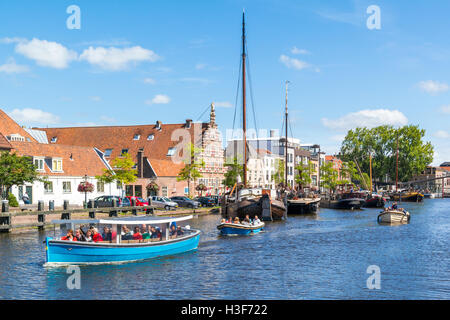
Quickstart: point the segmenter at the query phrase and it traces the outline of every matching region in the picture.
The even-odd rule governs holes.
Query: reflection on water
[[[81,290],[68,290],[66,284],[69,275],[64,268],[44,268],[45,248],[43,241],[48,233],[0,234],[0,298],[7,299],[374,299],[450,299],[449,244],[449,199],[426,200],[422,203],[401,203],[411,214],[411,221],[408,225],[386,226],[377,224],[376,220],[379,210],[342,211],[323,209],[316,215],[289,217],[288,221],[267,223],[265,232],[250,236],[228,237],[219,236],[216,226],[220,218],[217,214],[192,220],[191,226],[203,230],[198,251],[142,262],[113,265],[81,266]],[[381,290],[368,290],[365,282],[369,276],[366,272],[368,265],[378,265],[381,270]]]

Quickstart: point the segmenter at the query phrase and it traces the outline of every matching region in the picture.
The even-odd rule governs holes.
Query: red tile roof
[[[0,135],[0,149],[6,149],[8,150],[12,148],[11,144],[9,142],[6,138],[1,132]]]
[[[103,173],[103,169],[107,168],[97,153],[93,148],[87,147],[42,144],[35,142],[28,142],[10,141],[14,152],[21,156],[42,157],[49,159],[54,158],[58,158],[62,159],[62,166],[63,172],[52,172],[46,163],[44,166],[45,171],[41,175],[58,176],[82,176],[86,175],[91,176],[101,175]]]
[[[172,161],[173,157],[168,155],[169,148],[178,147],[176,154],[182,157],[181,146],[185,143],[201,141],[202,134],[207,127],[207,123],[191,123],[190,128],[186,128],[186,123],[180,124],[160,124],[160,131],[155,124],[149,125],[115,126],[81,127],[53,128],[45,128],[39,129],[46,131],[49,141],[54,137],[57,138],[55,145],[61,144],[66,145],[74,145],[94,147],[104,152],[111,148],[111,154],[107,159],[111,160],[118,157],[122,154],[122,150],[126,149],[136,163],[138,162],[138,151],[143,150],[143,156],[148,158],[157,175],[160,176],[177,176],[180,168],[184,167],[184,164],[176,164]],[[147,140],[150,135],[154,136],[151,140]],[[133,139],[139,135],[139,140]]]
[[[32,141],[35,142],[36,140],[27,132],[11,118],[2,110],[0,108],[0,133],[4,135],[5,137],[10,135],[13,134],[18,134],[24,137],[25,138],[29,138],[31,142]]]

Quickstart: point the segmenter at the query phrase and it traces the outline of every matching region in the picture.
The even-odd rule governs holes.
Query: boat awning
[[[78,224],[100,224],[123,225],[151,224],[162,224],[189,220],[193,218],[192,214],[187,216],[177,217],[166,217],[160,218],[141,216],[121,218],[103,219],[66,219],[52,220],[52,224],[71,224],[69,223]]]

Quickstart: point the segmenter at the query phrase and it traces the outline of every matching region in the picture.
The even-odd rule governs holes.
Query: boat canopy
[[[159,218],[143,216],[129,217],[117,219],[118,218],[108,219],[66,219],[52,220],[52,224],[69,224],[67,223],[76,224],[100,224],[123,225],[150,224],[164,224],[174,222],[185,221],[193,218],[192,214],[187,216],[177,217],[167,217]]]

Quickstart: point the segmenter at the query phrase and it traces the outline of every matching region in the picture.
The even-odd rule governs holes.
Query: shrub
[[[13,195],[15,194],[9,193],[8,196],[9,206],[12,207],[18,207],[19,205],[19,204],[15,196]]]

